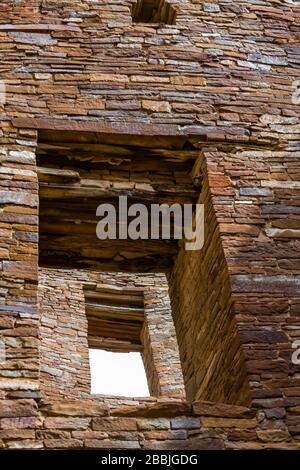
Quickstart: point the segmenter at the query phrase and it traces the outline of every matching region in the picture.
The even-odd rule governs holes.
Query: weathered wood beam
[[[144,308],[134,308],[123,306],[104,305],[100,305],[95,303],[90,303],[87,300],[86,305],[86,310],[88,313],[96,318],[100,318],[113,319],[117,317],[126,321],[128,320],[132,321],[143,322],[144,316]]]
[[[85,289],[85,298],[87,303],[98,305],[124,305],[133,307],[138,308],[138,307],[143,309],[144,305],[144,297],[142,292],[129,292],[127,291],[123,292],[110,290],[111,291],[104,291],[100,290],[90,291]]]
[[[128,341],[124,341],[116,340],[112,338],[101,338],[90,336],[88,336],[88,342],[89,348],[94,349],[100,349],[112,352],[120,352],[124,353],[135,352],[142,352],[144,347],[140,344],[135,344]]]
[[[69,183],[80,182],[80,175],[77,171],[71,170],[62,169],[54,168],[41,167],[37,167],[37,171],[38,177],[40,182],[54,183]]]
[[[70,200],[86,198],[88,200],[98,200],[100,204],[101,200],[113,199],[117,200],[120,195],[128,196],[133,202],[136,198],[139,202],[145,203],[149,202],[158,203],[161,201],[165,203],[170,202],[192,203],[196,201],[200,191],[187,185],[177,185],[172,184],[166,185],[153,185],[153,191],[149,192],[142,189],[129,188],[126,190],[124,184],[124,189],[105,188],[103,183],[103,188],[99,187],[82,187],[81,185],[69,187],[57,184],[45,185],[45,183],[40,183],[40,198],[46,200],[46,206],[49,200],[61,200],[62,206],[63,208],[63,199]]]

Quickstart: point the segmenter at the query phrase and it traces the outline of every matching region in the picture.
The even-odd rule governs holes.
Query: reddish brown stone
[[[143,449],[148,450],[183,450],[181,451],[190,450],[223,450],[224,447],[221,439],[211,438],[196,437],[190,439],[187,441],[176,441],[172,440],[166,441],[144,441],[143,445]]]
[[[193,404],[193,415],[203,416],[237,418],[247,418],[255,416],[255,411],[245,407],[239,406],[233,406],[219,403],[215,403],[204,401],[200,401]]]
[[[111,411],[111,415],[114,416],[140,417],[147,418],[168,417],[181,416],[185,416],[190,414],[191,408],[188,404],[189,403],[172,401],[167,402],[157,403],[149,405],[124,406],[115,408]]]
[[[0,400],[0,418],[21,417],[29,417],[37,415],[37,403],[33,400],[22,400]]]
[[[132,418],[118,418],[94,418],[92,422],[92,429],[98,431],[133,431],[137,430],[137,424],[136,419]]]

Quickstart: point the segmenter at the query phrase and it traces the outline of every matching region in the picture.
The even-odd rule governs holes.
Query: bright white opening
[[[90,366],[91,376],[91,394],[100,394],[131,397],[137,397],[150,396],[149,392],[145,370],[142,358],[140,352],[120,353],[94,349],[89,349]]]

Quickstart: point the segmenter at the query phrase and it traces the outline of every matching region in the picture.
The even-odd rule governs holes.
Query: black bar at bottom
[[[253,465],[257,464],[268,465],[273,463],[278,467],[283,466],[284,470],[289,463],[294,467],[300,463],[299,454],[297,451],[272,451],[268,450],[252,451],[140,451],[134,451],[126,450],[122,451],[78,450],[40,451],[36,450],[32,451],[22,450],[5,450],[0,452],[0,468],[6,464],[10,465],[19,463],[23,466],[27,464],[63,464],[85,467],[91,464],[93,465],[93,470],[99,468],[103,469],[116,466],[125,469],[153,468],[171,469],[181,467],[210,470],[212,465],[220,465],[220,468],[227,465],[244,470],[245,467],[254,470]]]

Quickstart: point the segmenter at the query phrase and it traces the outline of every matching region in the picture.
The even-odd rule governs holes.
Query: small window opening
[[[85,290],[86,312],[88,323],[88,339],[92,394],[99,394],[134,397],[149,396],[149,391],[144,363],[142,358],[143,348],[141,338],[144,322],[144,303],[143,292],[136,290],[101,289],[97,290]]]
[[[176,18],[176,11],[169,3],[164,0],[137,0],[137,2],[133,5],[132,12],[133,21],[139,23],[156,23],[175,24]]]
[[[149,391],[145,369],[141,354],[136,352],[124,353],[111,352],[98,349],[90,349],[89,353],[91,377],[91,394],[100,394],[131,397],[140,397],[149,396]]]

